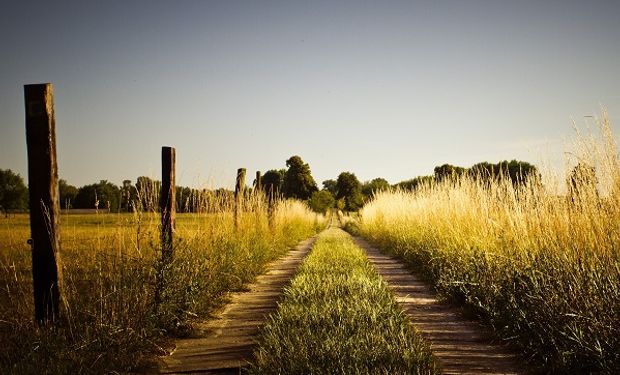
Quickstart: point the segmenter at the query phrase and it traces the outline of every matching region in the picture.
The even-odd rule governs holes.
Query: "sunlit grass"
[[[320,237],[315,244],[311,253],[301,266],[291,284],[285,291],[285,296],[276,313],[272,315],[262,334],[259,347],[256,351],[256,363],[251,372],[257,374],[429,374],[437,372],[429,348],[412,329],[386,284],[378,275],[362,251],[341,230],[331,229]]]
[[[232,212],[226,208],[207,214],[177,214],[174,262],[165,268],[165,282],[160,306],[154,304],[155,277],[159,256],[159,214],[143,212],[121,214],[61,215],[62,306],[63,318],[56,328],[40,329],[33,322],[33,303],[30,247],[26,242],[29,237],[28,215],[18,215],[0,219],[0,347],[0,373],[104,373],[111,371],[124,371],[150,365],[148,359],[165,351],[167,337],[187,334],[191,329],[191,322],[206,317],[210,311],[224,300],[227,292],[241,288],[263,270],[265,263],[281,255],[297,242],[316,233],[323,224],[323,218],[311,213],[301,202],[279,202],[272,226],[268,223],[266,207],[255,196],[247,198],[238,230],[234,228]]]
[[[615,145],[605,115],[601,121],[602,135],[599,139],[583,137],[577,142],[581,145],[573,155],[580,161],[596,167],[599,190],[592,189],[591,181],[578,180],[573,191],[551,191],[535,179],[524,187],[515,187],[507,179],[486,184],[470,177],[422,187],[414,193],[400,191],[381,193],[361,211],[360,232],[376,244],[401,256],[424,272],[444,295],[468,304],[492,324],[501,336],[519,346],[534,364],[545,366],[546,371],[578,373],[597,371],[617,374],[620,370],[620,193],[619,187],[620,172]]]

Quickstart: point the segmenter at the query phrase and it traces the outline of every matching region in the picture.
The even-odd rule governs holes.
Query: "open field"
[[[257,374],[432,374],[437,372],[429,347],[412,328],[386,284],[378,275],[360,248],[355,245],[347,235],[338,229],[330,229],[319,237],[311,253],[300,267],[276,313],[271,316],[262,334],[256,354],[256,363],[250,372]]]
[[[200,374],[213,375],[458,375],[620,375],[620,0],[596,1],[328,1],[68,1],[3,1],[0,34],[3,56],[0,68],[0,375]]]
[[[4,349],[0,354],[0,373],[103,373],[111,371],[122,372],[148,365],[148,358],[164,352],[168,337],[188,334],[191,330],[191,323],[204,317],[224,300],[227,292],[241,288],[263,270],[265,264],[281,255],[291,246],[317,232],[323,226],[323,218],[310,213],[300,202],[284,201],[277,206],[273,227],[269,227],[265,207],[255,207],[242,215],[238,230],[234,229],[232,213],[228,211],[209,214],[177,214],[174,262],[164,270],[158,270],[160,215],[154,213],[67,215],[61,217],[62,310],[65,315],[58,327],[39,330],[33,321],[31,258],[28,244],[29,226],[27,214],[0,218],[0,344]],[[163,271],[166,280],[159,307],[154,304],[155,274]]]
[[[468,306],[485,321],[491,324],[499,336],[519,347],[530,361],[530,366],[542,366],[546,372],[584,373],[593,372],[620,373],[620,197],[617,189],[620,176],[617,152],[612,138],[605,138],[601,148],[587,147],[588,152],[579,155],[579,160],[587,160],[596,167],[598,184],[585,174],[573,179],[567,193],[560,195],[550,191],[534,180],[523,186],[516,186],[507,179],[484,182],[474,177],[453,178],[437,184],[428,184],[413,192],[396,191],[380,193],[362,209],[358,225],[360,233],[378,246],[401,257],[427,277],[444,296]]]

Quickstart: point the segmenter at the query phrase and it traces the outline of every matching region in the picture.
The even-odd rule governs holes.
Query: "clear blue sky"
[[[0,168],[10,168],[26,177],[23,84],[51,82],[55,87],[58,153],[60,176],[77,186],[106,179],[116,183],[142,175],[159,178],[161,145],[177,147],[178,184],[196,186],[206,183],[232,186],[236,168],[245,166],[252,177],[255,171],[283,167],[286,159],[296,153],[309,163],[317,183],[350,170],[363,180],[381,176],[393,182],[432,172],[433,167],[447,162],[467,167],[476,162],[518,158],[535,162],[548,152],[550,159],[561,157],[561,140],[571,135],[571,117],[582,124],[584,115],[597,114],[603,104],[609,111],[616,133],[620,127],[620,1],[155,1],[3,2],[0,20]]]

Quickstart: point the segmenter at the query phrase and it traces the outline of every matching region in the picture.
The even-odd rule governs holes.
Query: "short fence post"
[[[35,320],[41,324],[56,321],[59,317],[60,290],[59,283],[61,279],[59,264],[59,238],[58,234],[59,204],[58,178],[56,153],[55,122],[52,83],[24,85],[25,105],[26,139],[27,143],[31,238],[33,283],[35,311]]]
[[[268,199],[268,222],[269,228],[273,231],[275,228],[274,216],[275,206],[275,200],[273,184],[269,184]]]
[[[173,250],[173,238],[175,227],[176,205],[175,171],[176,163],[176,155],[175,148],[171,147],[162,147],[162,186],[160,203],[162,226],[161,232],[162,252],[162,259],[166,261],[172,258]]]
[[[245,182],[246,168],[239,168],[237,172],[236,182],[235,189],[235,194],[234,199],[235,197],[234,210],[234,223],[235,229],[238,229],[240,222],[240,213],[243,195],[245,187]]]
[[[262,180],[261,173],[260,171],[256,171],[255,185],[254,187],[256,192],[261,192],[262,188]]]

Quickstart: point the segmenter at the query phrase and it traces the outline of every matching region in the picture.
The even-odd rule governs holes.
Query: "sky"
[[[363,181],[382,176],[392,183],[433,172],[435,166],[447,163],[468,167],[477,162],[516,159],[562,166],[564,142],[573,134],[572,121],[580,125],[606,107],[615,132],[620,135],[620,1],[291,1],[127,1],[3,2],[0,20],[0,169],[11,169],[27,177],[23,91],[23,84],[50,82],[54,85],[59,176],[77,187],[104,179],[117,183],[143,175],[159,179],[161,146],[177,148],[177,185],[200,187],[233,186],[237,168],[245,167],[251,177],[256,170],[281,169],[290,156],[299,155],[309,164],[317,184],[350,170]]]

